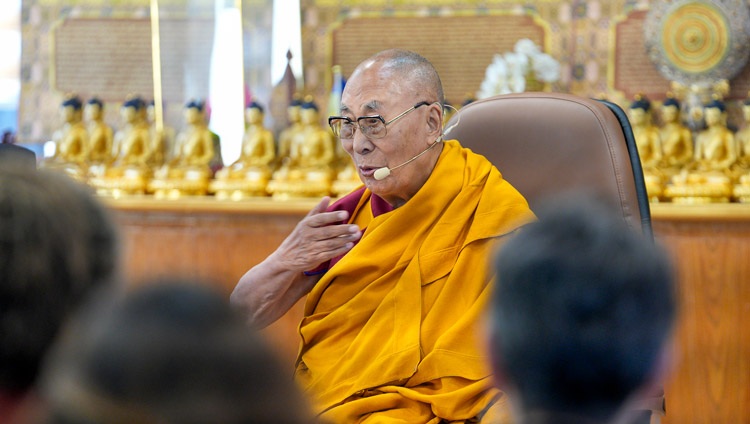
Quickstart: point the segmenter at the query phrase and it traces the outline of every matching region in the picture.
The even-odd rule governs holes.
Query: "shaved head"
[[[376,63],[381,65],[382,69],[391,73],[397,78],[404,82],[405,90],[413,91],[416,97],[426,97],[441,104],[444,104],[444,95],[441,80],[434,66],[424,57],[414,52],[400,49],[390,49],[379,52],[362,62],[357,68],[354,73],[358,72],[362,68],[369,67]]]

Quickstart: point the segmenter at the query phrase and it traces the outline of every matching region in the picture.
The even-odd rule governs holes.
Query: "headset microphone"
[[[415,160],[431,149],[436,145],[442,141],[442,135],[433,143],[427,148],[420,153],[413,157],[407,161],[393,168],[385,167],[380,168],[376,169],[373,175],[374,178],[379,181],[384,179],[390,175],[392,170],[395,170]]]
[[[447,128],[438,139],[427,148],[417,155],[413,157],[407,161],[393,168],[385,167],[380,168],[376,169],[373,175],[376,181],[380,181],[390,176],[391,172],[415,160],[431,149],[443,140],[443,136],[452,130],[456,126],[460,123],[460,116],[457,115],[457,119],[456,123]],[[455,110],[454,106],[447,105],[445,106],[450,107]]]

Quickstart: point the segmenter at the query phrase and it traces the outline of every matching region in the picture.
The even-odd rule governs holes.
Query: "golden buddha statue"
[[[733,132],[727,128],[724,102],[715,100],[704,108],[704,118],[708,128],[700,132],[696,139],[695,165],[698,170],[724,173],[737,159],[736,149]]]
[[[669,93],[667,99],[662,103],[661,111],[662,125],[660,131],[660,135],[663,152],[663,159],[660,165],[660,169],[668,178],[679,172],[683,167],[690,163],[693,158],[693,140],[691,130],[681,122],[680,114],[681,110],[679,101]]]
[[[268,190],[276,197],[315,196],[330,195],[332,180],[335,174],[333,165],[336,158],[333,138],[331,132],[320,125],[317,105],[310,100],[301,105],[300,116],[302,128],[294,134],[290,142],[288,156],[283,158],[282,166],[274,173],[272,181],[268,184]]]
[[[672,178],[672,182],[666,191],[667,196],[672,198],[673,202],[684,203],[702,203],[729,202],[732,192],[732,179],[730,175],[730,168],[735,162],[737,157],[734,133],[726,127],[726,108],[722,101],[715,99],[704,107],[703,115],[707,128],[701,131],[697,135],[693,162]]]
[[[97,176],[102,176],[106,170],[106,166],[110,164],[113,159],[112,154],[114,133],[112,127],[104,121],[104,103],[99,99],[96,97],[89,99],[84,109],[84,119],[86,123],[89,137],[89,166],[88,171],[90,175]]]
[[[742,103],[742,112],[744,124],[735,135],[737,146],[737,154],[738,156],[736,165],[743,169],[750,169],[750,97]]]
[[[126,100],[122,105],[120,111],[123,126],[115,133],[113,143],[113,161],[106,169],[103,175],[92,177],[90,183],[96,188],[98,193],[117,197],[123,195],[144,194],[151,171],[147,164],[150,153],[150,140],[148,128],[145,118],[145,103],[142,98],[136,96]]]
[[[631,104],[629,110],[629,116],[638,152],[643,170],[646,189],[650,199],[653,201],[658,201],[663,191],[663,176],[658,167],[662,160],[663,154],[659,129],[652,123],[651,114],[651,103],[646,97],[638,95]]]
[[[734,196],[741,202],[746,203],[750,202],[750,93],[749,96],[742,104],[742,112],[744,125],[735,135],[737,146],[737,151],[738,159],[733,168],[733,173],[738,181],[734,188]]]
[[[155,168],[163,166],[170,157],[171,159],[174,142],[174,129],[163,124],[163,119],[161,128],[157,128],[156,108],[153,99],[146,108],[146,113],[151,143],[150,149],[151,153],[149,160],[149,165]]]
[[[60,171],[80,181],[85,181],[85,169],[88,156],[88,133],[82,119],[82,100],[76,96],[71,96],[62,102],[60,108],[60,115],[63,122],[62,128],[53,134],[53,140],[55,144],[55,154],[41,163],[41,167]]]
[[[338,172],[335,180],[332,185],[332,195],[339,197],[349,193],[363,184],[352,159],[349,156],[348,161],[342,169]]]
[[[177,135],[175,156],[155,172],[154,178],[151,182],[150,187],[156,197],[173,199],[186,195],[203,195],[207,193],[209,181],[213,174],[209,164],[215,155],[214,144],[214,135],[208,128],[205,113],[205,106],[202,101],[192,100],[185,105],[184,112],[184,119],[187,127]]]
[[[279,135],[279,145],[277,159],[280,162],[285,158],[289,157],[291,144],[297,133],[301,131],[303,127],[301,121],[301,107],[303,103],[298,95],[295,96],[287,108],[287,117],[289,124]]]
[[[267,194],[266,187],[271,177],[272,165],[276,155],[276,148],[273,133],[263,125],[264,117],[264,108],[258,102],[250,102],[245,110],[246,129],[243,140],[240,158],[229,166],[216,172],[216,179],[210,183],[210,191],[215,193],[219,199],[230,198],[236,200],[247,197],[256,196],[263,196]]]

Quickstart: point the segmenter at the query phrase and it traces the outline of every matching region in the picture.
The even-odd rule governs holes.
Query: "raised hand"
[[[325,212],[330,201],[330,197],[324,197],[300,222],[274,253],[274,259],[288,269],[302,271],[311,269],[323,262],[345,253],[353,247],[355,241],[361,237],[360,229],[356,225],[343,223],[349,218],[347,211]]]

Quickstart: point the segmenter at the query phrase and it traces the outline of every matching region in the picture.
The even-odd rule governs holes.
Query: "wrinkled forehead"
[[[408,78],[403,75],[399,75],[394,69],[377,64],[369,66],[362,66],[355,71],[347,82],[342,94],[341,111],[356,114],[381,113],[405,102],[410,102],[409,85]]]

